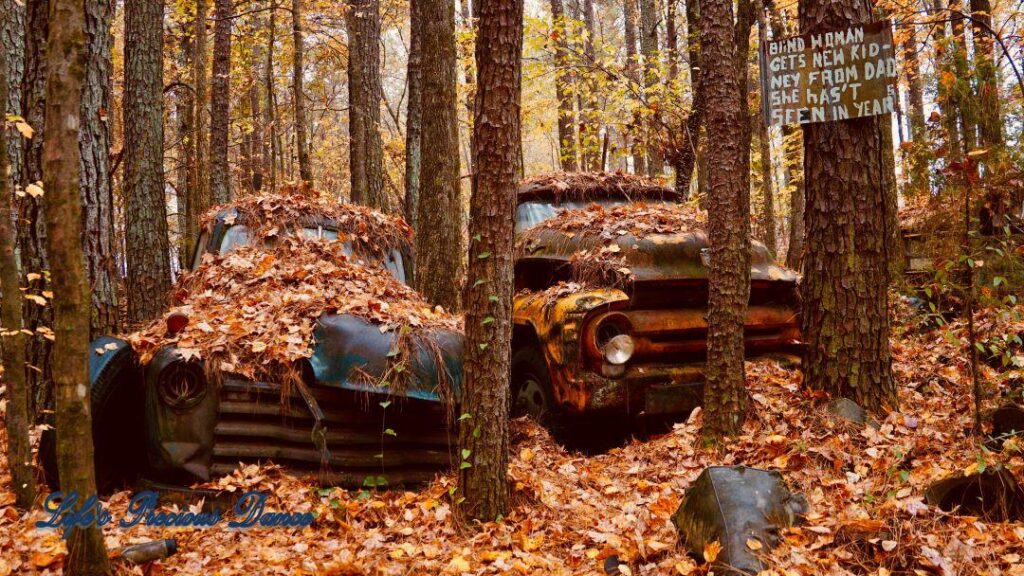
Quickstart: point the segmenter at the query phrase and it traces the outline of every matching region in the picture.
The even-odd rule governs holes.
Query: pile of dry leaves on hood
[[[636,202],[606,206],[595,203],[582,208],[562,210],[555,216],[523,232],[517,240],[516,248],[518,256],[529,255],[538,251],[563,250],[555,244],[573,249],[569,259],[572,270],[572,282],[585,286],[619,287],[628,285],[634,276],[628,265],[626,252],[636,241],[654,236],[693,233],[703,234],[706,221],[706,214],[688,205],[673,203],[650,203]]]
[[[357,264],[345,255],[342,242],[285,235],[272,246],[241,246],[226,254],[208,255],[200,267],[183,278],[176,289],[185,302],[166,313],[185,313],[190,323],[176,335],[168,336],[165,320],[161,319],[127,337],[145,365],[159,346],[174,344],[185,359],[202,358],[220,370],[250,377],[272,377],[276,371],[312,354],[312,335],[317,319],[324,313],[356,315],[378,325],[382,332],[408,326],[414,329],[459,329],[460,319],[429,304],[413,289],[400,282],[382,268]]]
[[[198,269],[185,274],[174,289],[178,305],[165,314],[184,313],[190,321],[178,334],[168,335],[164,317],[126,338],[146,365],[158,347],[174,344],[185,359],[204,359],[208,369],[234,373],[251,378],[271,379],[292,368],[294,361],[311,356],[315,323],[322,314],[351,314],[376,324],[382,332],[407,326],[412,329],[399,331],[408,336],[426,329],[459,329],[461,319],[427,303],[420,294],[397,280],[377,263],[377,257],[408,239],[410,230],[401,219],[387,216],[366,208],[332,203],[298,192],[289,195],[250,197],[234,205],[239,223],[246,223],[260,240],[223,254],[207,253]],[[338,240],[308,238],[287,228],[310,225],[311,218],[327,218],[340,231]],[[361,245],[362,250],[346,250]]]
[[[179,553],[148,568],[146,574],[287,575],[534,574],[707,575],[705,558],[688,556],[670,520],[690,484],[707,465],[742,464],[781,471],[792,489],[805,493],[811,509],[805,524],[782,532],[782,544],[769,554],[769,576],[1024,575],[1024,524],[991,522],[947,513],[927,504],[922,495],[931,482],[949,474],[1000,465],[1024,478],[1024,458],[1020,451],[989,452],[971,435],[970,384],[962,343],[949,341],[940,333],[915,330],[916,318],[893,339],[894,369],[899,383],[900,409],[879,417],[880,428],[860,428],[831,421],[824,411],[825,397],[802,386],[799,372],[766,362],[749,364],[750,414],[742,434],[718,449],[704,448],[700,441],[700,413],[665,435],[594,456],[569,453],[552,443],[545,431],[529,421],[513,421],[510,470],[513,507],[504,519],[469,528],[456,521],[449,491],[457,475],[441,475],[420,491],[347,492],[339,489],[318,489],[310,480],[295,477],[273,466],[249,466],[208,486],[241,492],[251,488],[268,491],[267,510],[316,513],[313,527],[301,530],[274,529],[230,530],[221,525],[203,531],[144,527],[105,529],[108,547],[170,537],[179,539]],[[67,549],[55,532],[36,530],[31,524],[45,516],[37,510],[24,516],[13,509],[6,465],[0,463],[0,574],[54,574]],[[116,520],[124,514],[130,494],[122,491],[105,500]],[[987,370],[984,380],[993,386],[996,381]]]

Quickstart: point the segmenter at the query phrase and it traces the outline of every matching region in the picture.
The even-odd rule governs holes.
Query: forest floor
[[[950,515],[924,503],[923,494],[930,483],[953,473],[1001,464],[1024,480],[1024,454],[1019,447],[989,453],[970,433],[973,418],[970,380],[962,345],[939,330],[921,333],[903,310],[893,332],[894,369],[899,383],[900,411],[889,413],[878,430],[833,423],[827,416],[824,397],[801,388],[801,374],[766,361],[748,364],[751,414],[742,435],[718,450],[700,447],[700,412],[667,434],[591,457],[567,452],[552,442],[544,430],[527,420],[513,421],[511,464],[513,508],[506,518],[471,529],[456,522],[448,490],[455,475],[440,476],[420,492],[392,491],[365,493],[320,489],[273,466],[249,466],[210,486],[269,491],[268,510],[313,511],[317,515],[312,528],[231,530],[222,524],[206,530],[141,527],[105,530],[108,547],[172,537],[179,540],[179,553],[132,573],[229,575],[286,574],[435,574],[444,573],[603,574],[608,556],[618,556],[621,574],[704,574],[709,566],[687,554],[670,520],[688,486],[708,464],[739,464],[780,470],[793,489],[804,493],[811,507],[805,525],[785,531],[783,544],[770,553],[771,574],[969,574],[1024,575],[1024,523],[986,523],[976,518]],[[31,527],[45,515],[39,510],[25,516],[14,510],[5,462],[0,458],[0,575],[57,573],[66,548],[58,534]],[[124,515],[130,494],[122,491],[105,501],[116,520]],[[1008,328],[995,310],[978,313],[982,330]],[[1001,377],[985,367],[989,408],[994,404]]]

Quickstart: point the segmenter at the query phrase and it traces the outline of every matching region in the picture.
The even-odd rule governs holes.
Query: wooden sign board
[[[764,113],[771,126],[833,121],[892,113],[896,96],[897,68],[890,21],[882,21],[847,29],[774,40],[761,47],[761,77]]]

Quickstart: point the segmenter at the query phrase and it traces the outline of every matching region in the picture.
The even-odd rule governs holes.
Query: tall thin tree
[[[211,81],[211,90],[209,187],[212,200],[219,205],[231,200],[231,174],[228,159],[228,152],[230,125],[230,81],[232,65],[231,48],[231,31],[234,12],[233,0],[215,0],[214,42]]]
[[[8,76],[6,51],[0,49],[0,101],[4,110],[0,112],[0,204],[3,208],[0,219],[0,292],[2,299],[0,310],[2,325],[2,344],[4,375],[7,391],[7,408],[5,416],[7,436],[7,456],[16,506],[23,510],[31,509],[36,495],[36,488],[29,435],[29,393],[25,376],[25,336],[22,330],[22,294],[20,290],[12,214],[12,197],[7,172],[9,164],[7,149],[8,135],[12,133],[7,129],[6,110],[8,102]]]
[[[663,171],[664,157],[659,136],[659,128],[660,120],[657,85],[662,81],[660,71],[658,25],[660,19],[656,0],[639,0],[640,28],[640,49],[643,60],[642,83],[645,101],[644,105],[650,107],[649,116],[644,127],[644,135],[647,160],[647,172],[651,175],[658,175]]]
[[[406,130],[405,193],[404,217],[413,229],[417,230],[417,207],[421,180],[422,104],[422,19],[420,13],[421,0],[409,0],[409,11],[410,44],[407,68],[407,93]]]
[[[708,175],[708,238],[710,246],[708,324],[708,355],[706,373],[704,438],[717,439],[738,433],[744,419],[746,403],[743,330],[750,287],[749,188],[749,132],[744,134],[746,118],[745,85],[736,62],[739,57],[731,0],[707,0],[701,3],[700,32],[703,89],[706,100],[707,155],[714,159],[716,166]]]
[[[454,5],[453,0],[422,0],[421,5],[423,52],[423,108],[431,112],[423,117],[422,140],[431,143],[421,150],[422,179],[417,221],[419,227],[416,239],[417,287],[432,302],[451,310],[458,309],[460,301],[460,289],[458,281],[464,270],[463,258],[452,255],[461,253],[464,245],[462,229],[464,219],[459,173],[456,59]]]
[[[302,0],[292,0],[293,65],[292,83],[295,120],[295,126],[296,148],[300,179],[312,185],[313,177],[310,156],[306,110],[305,95],[303,87],[304,61],[304,53]]]
[[[166,296],[171,284],[167,219],[164,195],[163,146],[163,0],[127,0],[125,7],[125,42],[132,48],[125,53],[124,125],[125,129],[125,157],[124,184],[126,200],[125,213],[125,238],[127,269],[126,291],[129,324],[152,319],[164,309]]]
[[[114,222],[114,209],[109,160],[109,131],[107,116],[110,106],[112,62],[111,50],[113,42],[110,26],[114,7],[109,0],[85,0],[87,49],[86,77],[82,97],[80,142],[81,158],[81,188],[83,212],[83,243],[91,292],[91,313],[90,336],[118,333],[120,323],[120,311],[118,305],[118,277],[115,253]]]
[[[82,500],[96,492],[89,397],[89,283],[82,245],[82,222],[80,184],[81,157],[78,142],[81,114],[82,87],[86,72],[85,5],[79,0],[51,0],[51,23],[48,36],[46,98],[43,161],[44,186],[47,200],[48,250],[52,265],[51,274],[53,290],[54,328],[53,372],[55,376],[56,424],[59,477],[63,491],[76,491]],[[64,572],[77,575],[109,574],[110,568],[102,534],[98,525],[72,528]]]
[[[349,36],[349,57],[348,64],[349,86],[349,113],[351,196],[353,202],[365,204],[386,211],[391,211],[390,201],[383,187],[383,152],[381,135],[379,131],[382,88],[380,49],[380,0],[354,0],[347,14],[347,24]]]
[[[523,0],[510,0],[503,2],[483,2],[476,53],[478,76],[472,144],[475,167],[471,204],[469,265],[465,297],[467,342],[462,410],[471,416],[460,421],[460,448],[470,466],[461,466],[459,486],[466,499],[462,510],[468,518],[490,521],[507,513],[509,498],[507,475],[508,451],[508,391],[510,370],[514,211],[520,148],[521,61],[523,30]]]
[[[807,385],[849,398],[873,411],[896,401],[889,343],[888,297],[890,244],[886,230],[885,167],[882,161],[883,131],[889,131],[889,116],[803,125],[806,204],[806,231],[802,296],[802,325],[807,347],[803,369]],[[818,33],[872,21],[871,6],[857,0],[801,0],[799,7],[801,33]]]
[[[561,168],[566,171],[574,171],[578,169],[575,127],[576,123],[571,86],[572,73],[569,58],[567,21],[562,0],[550,0],[553,30],[551,37],[554,47],[554,64],[556,69],[554,77],[558,107],[557,125],[559,148],[559,160]]]
[[[191,245],[198,237],[199,220],[212,204],[210,193],[208,176],[209,172],[208,158],[209,150],[209,114],[207,104],[208,99],[207,36],[206,26],[209,9],[208,0],[196,0],[196,16],[194,22],[192,43],[194,50],[192,65],[194,96],[194,128],[193,132],[194,146],[194,161],[190,178],[189,197],[187,202],[188,214],[187,219],[188,223],[187,236]]]

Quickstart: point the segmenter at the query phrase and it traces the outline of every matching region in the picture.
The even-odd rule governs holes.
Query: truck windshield
[[[516,209],[516,229],[517,234],[554,217],[562,210],[580,209],[593,204],[609,207],[635,202],[641,202],[647,204],[664,204],[668,202],[660,199],[649,199],[631,200],[620,196],[620,198],[604,198],[596,200],[579,200],[558,202],[538,201],[530,201],[519,204]]]
[[[219,247],[219,253],[227,253],[237,247],[250,244],[251,236],[248,228],[244,225],[238,225],[230,226],[225,232]],[[392,250],[383,262],[378,261],[369,263],[383,266],[395,278],[402,283],[406,283],[403,259],[400,250]],[[307,238],[323,238],[329,240],[337,240],[339,236],[338,230],[320,227],[303,227],[302,234]],[[344,242],[342,248],[343,253],[349,257],[353,254],[351,242]],[[197,263],[202,260],[197,259]]]

